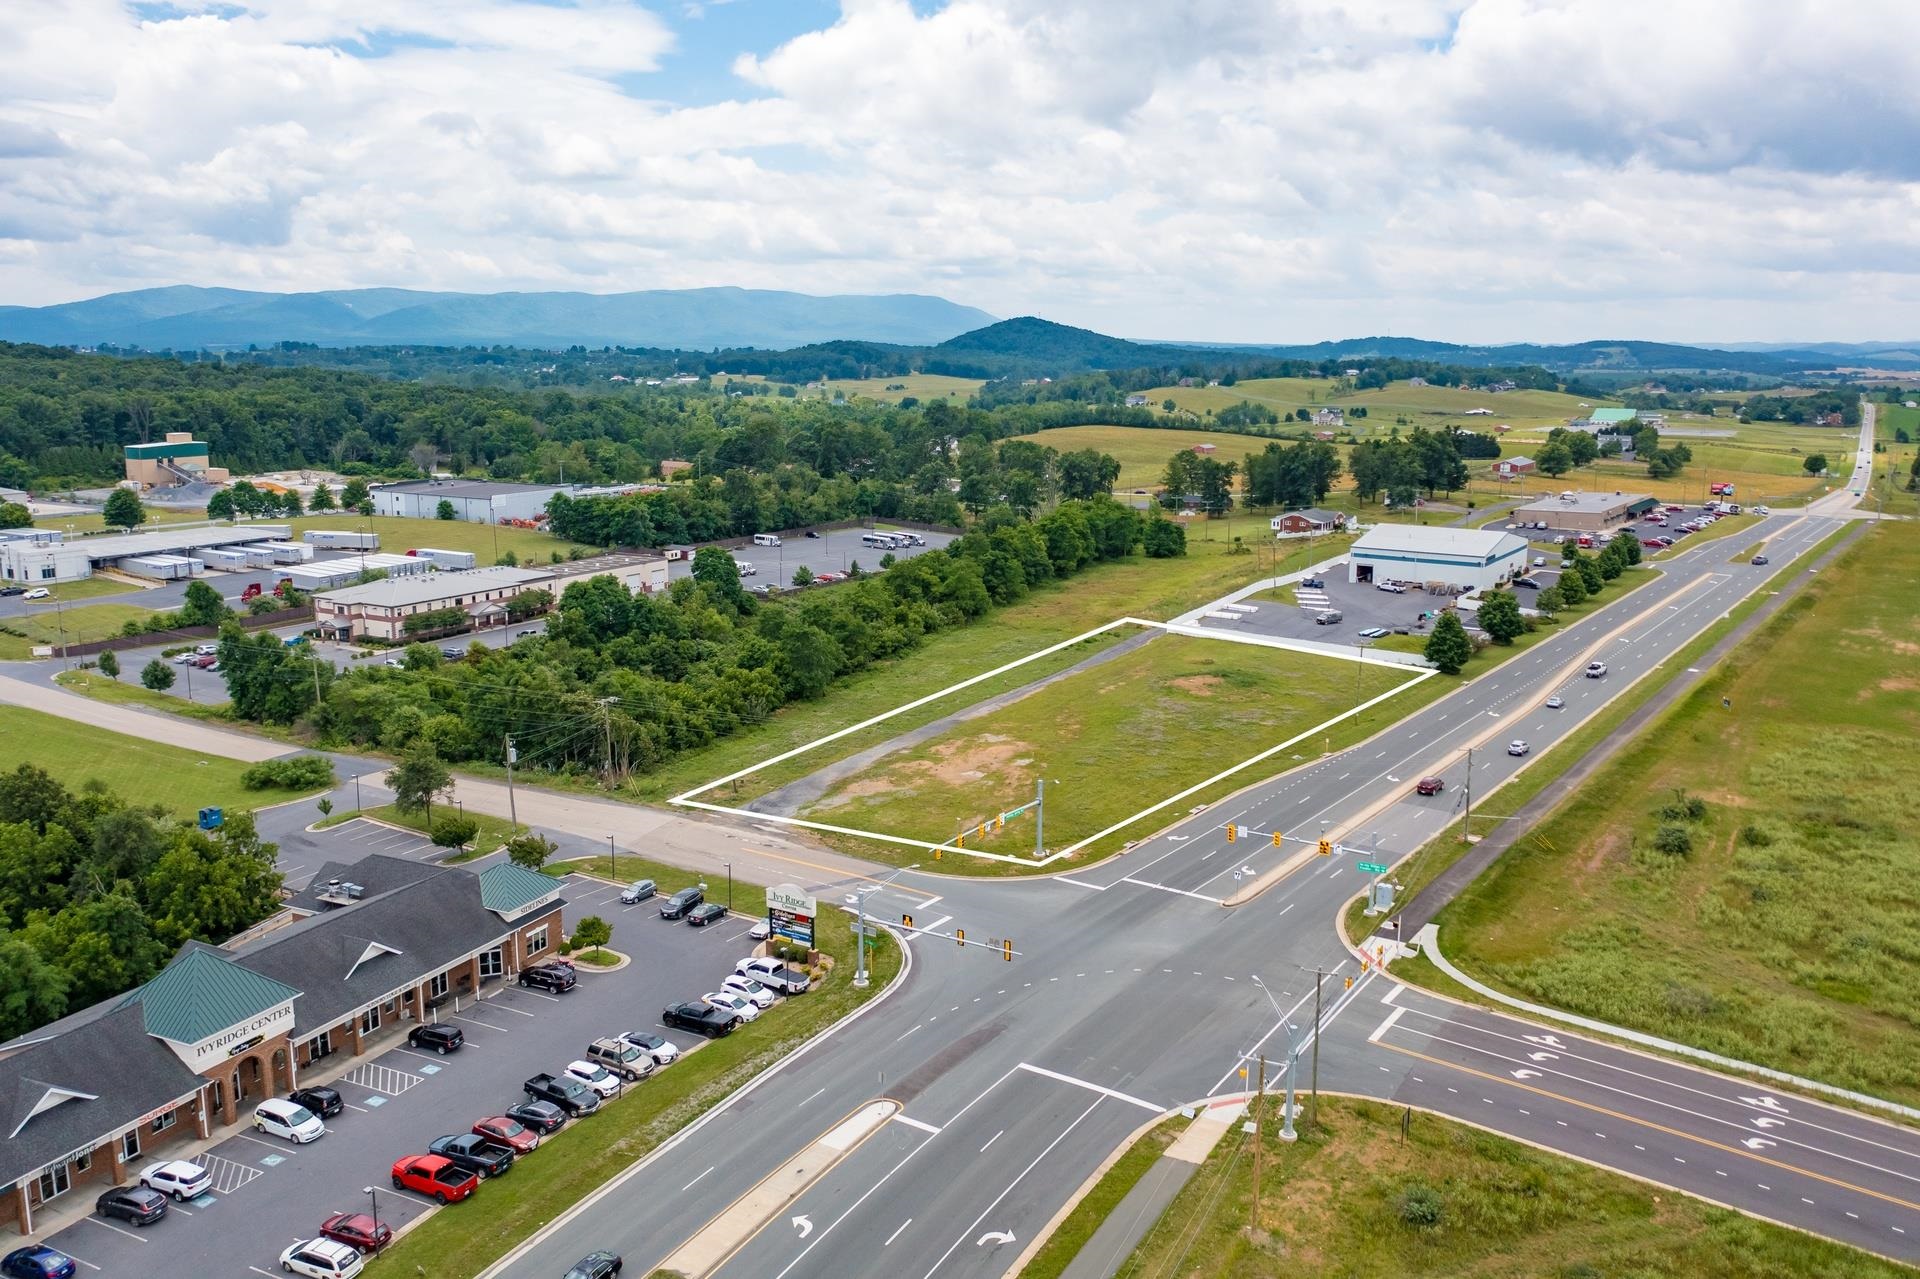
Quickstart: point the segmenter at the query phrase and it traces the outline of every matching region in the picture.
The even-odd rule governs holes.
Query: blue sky
[[[1910,338],[1920,322],[1920,85],[1906,52],[1920,45],[1920,7],[1909,0],[1693,0],[937,0],[10,0],[0,77],[0,303],[37,304],[176,282],[278,290],[378,286],[471,290],[774,287],[813,293],[936,293],[1002,316],[1033,314],[1127,336],[1241,342],[1309,341],[1381,332],[1480,342],[1618,337],[1733,341]]]

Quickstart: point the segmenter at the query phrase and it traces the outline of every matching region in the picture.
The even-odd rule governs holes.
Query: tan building
[[[1615,492],[1603,493],[1567,491],[1555,496],[1549,496],[1515,510],[1511,517],[1517,522],[1531,523],[1544,521],[1547,529],[1574,532],[1596,532],[1623,525],[1657,506],[1657,500],[1648,494]]]
[[[227,469],[210,466],[208,445],[194,439],[190,432],[168,432],[163,442],[126,445],[124,452],[126,478],[145,487],[169,487],[184,483],[223,484],[230,478]]]
[[[430,1020],[441,1003],[511,977],[559,944],[562,922],[561,881],[504,862],[476,872],[375,855],[349,866],[330,865],[291,903],[283,924],[224,949],[191,942],[148,984],[0,1046],[0,1187],[0,1228],[30,1234],[38,1210],[67,1195],[127,1182],[145,1165],[248,1119],[255,1103],[298,1086],[303,1068],[331,1054],[384,1050],[411,1025]]]
[[[398,643],[418,635],[423,638],[459,630],[504,624],[507,618],[506,602],[525,591],[546,589],[558,594],[552,570],[497,566],[454,572],[426,572],[320,592],[313,597],[316,625],[339,638],[366,638]],[[410,617],[453,609],[461,610],[468,619],[462,626],[409,633],[405,627]]]

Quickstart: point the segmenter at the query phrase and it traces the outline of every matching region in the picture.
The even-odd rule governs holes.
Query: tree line
[[[232,813],[211,833],[159,809],[131,805],[95,781],[74,792],[40,768],[23,765],[0,777],[0,1039],[13,1037],[147,982],[187,940],[220,943],[274,912],[283,878],[274,867],[278,846],[259,840],[251,813]]]

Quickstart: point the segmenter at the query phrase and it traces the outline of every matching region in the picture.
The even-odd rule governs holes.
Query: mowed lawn
[[[1158,489],[1171,455],[1206,444],[1216,445],[1213,459],[1241,463],[1247,455],[1261,452],[1273,439],[1224,431],[1183,430],[1109,425],[1087,425],[1050,429],[1017,438],[1051,447],[1063,453],[1091,448],[1112,456],[1121,464],[1117,490]],[[1284,446],[1292,442],[1278,441]]]
[[[125,621],[149,617],[155,610],[126,603],[103,603],[43,610],[31,614],[0,618],[0,660],[29,659],[33,645],[53,646],[57,654],[59,644],[81,644],[120,635]]]
[[[1912,1103],[1920,1101],[1920,827],[1911,782],[1920,770],[1920,542],[1904,524],[1875,528],[1687,698],[1654,724],[1547,821],[1527,835],[1440,917],[1444,949],[1468,970],[1527,997],[1758,1063]],[[1696,817],[1686,811],[1688,797],[1705,805]]]
[[[487,565],[511,550],[523,563],[546,563],[554,553],[565,557],[578,545],[541,531],[465,522],[348,515],[335,512],[278,521],[291,524],[295,541],[310,529],[371,530],[380,536],[380,552],[398,554],[421,546],[475,553],[479,565]]]
[[[181,816],[192,816],[202,806],[218,806],[240,811],[290,798],[284,790],[248,791],[239,782],[245,763],[94,728],[67,719],[20,707],[0,705],[0,771],[10,772],[23,763],[39,766],[74,791],[95,778],[134,805],[159,805]]]
[[[1403,1141],[1399,1106],[1322,1097],[1317,1128],[1302,1125],[1298,1142],[1283,1142],[1271,1115],[1261,1126],[1265,1164],[1259,1220],[1253,1221],[1253,1138],[1237,1128],[1222,1141],[1116,1273],[1136,1277],[1177,1276],[1181,1279],[1378,1279],[1395,1276],[1459,1279],[1751,1279],[1758,1276],[1794,1276],[1798,1279],[1890,1279],[1913,1271],[1877,1257],[1447,1120],[1415,1112]],[[1020,1279],[1047,1279],[1058,1270],[1029,1267]]]
[[[1875,436],[1885,450],[1877,455],[1874,484],[1867,505],[1890,514],[1920,515],[1920,495],[1907,489],[1916,453],[1920,448],[1920,411],[1902,406],[1881,404],[1877,408]],[[1900,430],[1905,430],[1909,443],[1899,443],[1897,436]]]
[[[1561,425],[1569,418],[1585,414],[1605,401],[1583,403],[1578,397],[1551,391],[1518,390],[1499,394],[1439,386],[1414,386],[1405,380],[1366,391],[1349,390],[1345,379],[1271,378],[1244,380],[1230,387],[1158,387],[1145,392],[1152,408],[1163,413],[1166,400],[1173,400],[1175,411],[1205,416],[1247,401],[1287,417],[1300,407],[1312,410],[1323,407],[1366,408],[1366,418],[1349,418],[1344,429],[1360,436],[1419,425],[1433,428],[1448,424],[1484,431],[1501,422],[1521,428]],[[1491,414],[1468,414],[1475,408],[1489,409]]]
[[[1818,452],[1827,456],[1830,470],[1843,478],[1850,465],[1858,433],[1852,428],[1819,428],[1780,423],[1740,423],[1731,418],[1689,418],[1663,433],[1663,444],[1685,443],[1694,457],[1677,477],[1661,480],[1649,478],[1645,463],[1603,459],[1555,478],[1537,474],[1509,484],[1492,478],[1493,461],[1471,463],[1473,492],[1531,496],[1565,490],[1646,492],[1666,501],[1703,502],[1713,482],[1733,482],[1740,503],[1790,503],[1821,495],[1833,481],[1818,480],[1804,469],[1805,458]],[[1545,431],[1517,432],[1503,438],[1503,456],[1535,455],[1545,439]],[[1726,435],[1690,436],[1675,433],[1676,429],[1731,433]]]
[[[622,789],[627,798],[660,800],[783,753],[1124,616],[1166,620],[1265,575],[1287,573],[1334,553],[1351,539],[1322,539],[1318,550],[1296,545],[1263,555],[1231,555],[1229,542],[1190,540],[1187,556],[1157,560],[1138,555],[1092,567],[1067,582],[1051,584],[974,624],[941,632],[913,651],[841,681],[822,698],[785,707],[760,724],[740,730],[708,748],[678,757],[653,773],[633,779]],[[943,700],[811,751],[702,798],[712,802],[741,803],[831,762],[955,710]],[[1120,637],[1110,633],[966,690],[961,706],[1017,687],[1073,664]]]
[[[1065,847],[1404,682],[1413,673],[1231,642],[1164,635],[1121,657],[1069,677],[953,729],[928,743],[890,755],[835,786],[802,813],[810,819],[941,843],[1033,798],[1037,779],[1047,781],[1045,836],[1050,851]],[[967,847],[1030,854],[1035,842],[1033,815],[1029,812],[984,838],[969,837]],[[1162,824],[1185,807],[1156,815]]]
[[[950,398],[960,402],[968,401],[984,383],[980,380],[930,374],[916,373],[897,377],[830,381],[822,391],[801,394],[830,398],[836,394],[851,399],[859,397],[895,404],[906,397],[915,397],[923,402],[935,399]]]

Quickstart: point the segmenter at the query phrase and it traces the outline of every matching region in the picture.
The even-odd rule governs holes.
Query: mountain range
[[[379,288],[284,294],[173,285],[41,307],[0,306],[0,340],[59,345],[115,345],[157,350],[233,349],[291,341],[327,346],[441,345],[506,345],[539,348],[613,345],[701,350],[719,347],[789,348],[842,338],[913,346],[932,345],[994,321],[988,313],[928,295],[812,295],[730,287],[603,294],[560,292],[474,294]]]

